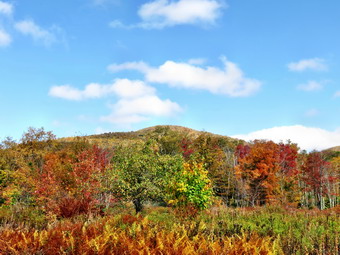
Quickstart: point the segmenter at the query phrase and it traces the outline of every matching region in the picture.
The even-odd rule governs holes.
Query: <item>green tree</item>
[[[205,170],[202,163],[199,163],[192,161],[181,164],[183,166],[175,172],[171,172],[168,176],[168,184],[166,188],[167,192],[167,197],[168,203],[173,205],[176,207],[181,207],[192,206],[196,209],[201,210],[207,208],[210,204],[213,193],[211,186],[211,182],[208,176],[208,171]]]
[[[175,171],[170,169],[176,168],[178,164],[174,157],[167,155],[160,155],[157,151],[156,145],[153,141],[149,141],[144,144],[138,144],[128,147],[123,147],[116,149],[115,153],[112,159],[113,167],[109,173],[109,189],[116,194],[115,195],[123,200],[133,202],[136,213],[140,212],[143,208],[143,203],[146,201],[158,201],[163,200],[164,194],[164,186],[166,183],[166,171]]]
[[[194,140],[190,147],[192,151],[191,158],[194,158],[196,162],[201,163],[208,172],[208,176],[212,183],[212,188],[215,195],[221,198],[229,205],[234,205],[235,199],[236,179],[234,175],[234,169],[236,161],[234,153],[236,143],[227,138],[212,135],[208,133],[203,133]]]

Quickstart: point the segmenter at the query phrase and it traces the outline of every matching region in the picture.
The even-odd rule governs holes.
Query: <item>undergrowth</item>
[[[79,217],[59,220],[39,228],[32,225],[17,225],[2,224],[0,231],[0,254],[174,254],[264,254],[339,254],[339,233],[340,229],[339,216],[337,209],[325,211],[290,210],[281,208],[269,207],[265,208],[233,209],[223,207],[207,210],[193,218],[179,217],[171,208],[159,207],[148,207],[143,214],[134,215],[127,206],[125,212],[121,209],[119,214],[112,215],[109,211],[106,216]]]

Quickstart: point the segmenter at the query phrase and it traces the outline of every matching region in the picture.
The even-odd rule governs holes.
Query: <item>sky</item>
[[[60,137],[122,131],[131,131],[155,125],[179,125],[247,140],[260,139],[269,139],[277,142],[290,140],[306,150],[320,150],[340,145],[340,1],[336,0],[251,0],[71,0],[48,1],[44,0],[0,0],[0,139],[10,136],[18,140],[29,127],[44,128]]]

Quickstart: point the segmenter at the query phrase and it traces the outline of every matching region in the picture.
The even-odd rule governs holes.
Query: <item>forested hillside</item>
[[[197,254],[184,252],[185,249],[197,251],[198,242],[206,243],[199,254],[231,254],[236,248],[250,254],[257,249],[265,254],[275,251],[279,253],[315,253],[316,249],[332,252],[338,251],[338,241],[336,233],[339,229],[338,217],[340,200],[339,195],[340,152],[334,149],[321,152],[299,152],[298,144],[257,140],[249,143],[228,137],[176,126],[157,126],[133,132],[110,133],[89,136],[57,139],[52,133],[41,129],[30,128],[17,143],[8,137],[0,145],[0,254],[28,253],[57,254],[46,248],[47,242],[55,242],[55,249],[64,254],[106,254],[110,251],[122,252],[123,248],[113,241],[120,239],[132,245],[129,249],[148,249],[152,254]],[[174,247],[171,234],[186,239],[184,246]],[[310,231],[305,240],[294,234],[294,228]],[[164,243],[162,247],[151,245],[153,238],[161,238]],[[160,228],[170,229],[155,237],[151,235]],[[133,236],[143,239],[144,245],[133,243]],[[305,216],[310,217],[311,225],[303,220]],[[280,225],[284,220],[289,228]],[[105,234],[104,224],[110,231]],[[79,240],[87,237],[83,245]],[[318,234],[326,239],[315,238]],[[283,233],[287,234],[285,238],[279,236]],[[71,241],[70,237],[80,239]],[[229,222],[230,216],[235,223]],[[93,238],[99,238],[98,244]]]

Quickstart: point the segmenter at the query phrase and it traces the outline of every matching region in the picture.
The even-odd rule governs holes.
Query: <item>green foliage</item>
[[[168,193],[167,195],[168,203],[177,207],[188,206],[192,206],[195,208],[200,210],[205,209],[210,205],[213,193],[212,192],[210,179],[208,177],[208,172],[204,168],[202,163],[190,162],[187,163],[183,163],[183,167],[178,171],[170,173],[173,176],[169,176],[169,183],[167,189]]]
[[[241,208],[233,209],[222,207],[212,209],[205,214],[202,214],[197,220],[205,223],[205,232],[210,235],[221,236],[228,236],[241,235],[244,233],[256,233],[261,237],[269,236],[273,239],[277,240],[279,246],[285,254],[337,254],[338,248],[338,234],[340,226],[336,209],[325,212],[317,210],[312,211],[308,210],[299,210],[295,209],[269,206],[271,207],[253,208]]]
[[[113,167],[108,173],[109,187],[108,189],[124,200],[133,202],[137,213],[142,210],[144,202],[149,200],[154,201],[162,201],[164,194],[165,176],[167,171],[171,172],[178,167],[175,159],[167,155],[160,155],[157,153],[156,144],[152,140],[142,145],[136,145],[129,147],[122,147],[115,150],[115,153],[112,159]]]

